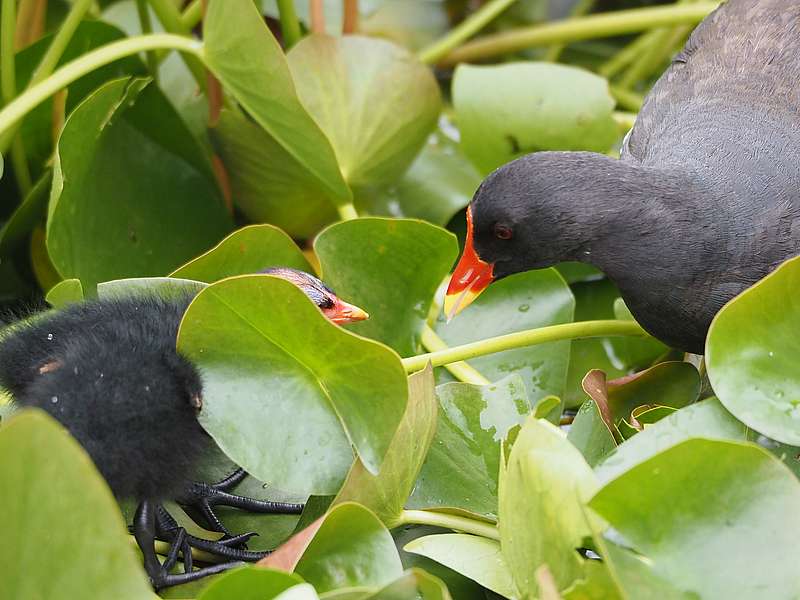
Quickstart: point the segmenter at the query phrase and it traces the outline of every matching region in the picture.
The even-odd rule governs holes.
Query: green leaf
[[[568,287],[554,269],[543,269],[514,275],[496,282],[480,295],[471,306],[448,324],[440,314],[435,324],[435,330],[450,347],[509,333],[573,321],[574,299]],[[515,373],[522,377],[532,406],[544,397],[552,395],[563,397],[569,359],[570,341],[561,341],[505,351],[470,360],[470,364],[492,382]],[[448,380],[447,376],[441,375],[439,380]]]
[[[2,518],[3,542],[0,546],[0,560],[3,566],[3,575],[0,579],[0,597],[49,599],[106,597],[135,600],[154,597],[139,560],[130,543],[126,528],[111,492],[85,452],[71,436],[46,414],[36,411],[22,411],[3,424],[0,434],[0,486],[4,491],[0,496],[0,514]]]
[[[492,518],[497,517],[497,477],[501,442],[506,440],[510,431],[525,420],[531,409],[521,378],[517,375],[512,375],[494,384],[483,386],[460,383],[443,384],[437,387],[439,417],[434,440],[408,504],[408,508],[457,508]]]
[[[334,224],[321,233],[315,241],[314,247],[320,261],[325,280],[341,295],[368,312],[371,319],[352,325],[351,330],[389,345],[403,356],[416,355],[421,334],[434,293],[448,272],[458,253],[455,236],[443,229],[421,221],[378,218],[363,218]]]
[[[512,577],[497,541],[473,535],[455,534],[447,534],[431,535],[416,539],[405,546],[404,550],[428,557],[472,579],[487,588],[507,598],[514,598],[518,596]]]
[[[467,155],[484,174],[519,156],[540,150],[583,150],[606,152],[618,137],[618,129],[612,117],[615,102],[610,95],[606,79],[579,68],[551,63],[519,62],[488,66],[458,65],[453,82],[453,101],[462,137],[462,147]]]
[[[198,596],[198,600],[225,600],[234,598],[238,600],[268,600],[273,598],[292,587],[303,583],[302,579],[296,575],[284,572],[249,566],[226,573],[217,578]]]
[[[609,427],[603,419],[598,406],[595,402],[590,400],[584,403],[579,410],[568,432],[568,440],[580,450],[589,465],[593,467],[617,446],[615,438]]]
[[[406,572],[400,578],[378,591],[364,598],[371,600],[451,600],[450,594],[443,582],[436,577],[420,569],[415,568]]]
[[[436,430],[438,404],[434,390],[433,372],[431,367],[410,376],[408,383],[408,402],[405,414],[391,442],[380,471],[377,475],[371,474],[359,460],[354,463],[341,490],[334,501],[334,505],[350,501],[357,502],[372,510],[389,528],[399,524],[399,517],[416,481]]]
[[[251,0],[227,0],[209,3],[204,23],[204,59],[206,64],[236,99],[271,137],[326,190],[326,195],[335,202],[350,202],[352,195],[343,178],[331,143],[300,102],[282,49],[270,32]]]
[[[548,567],[561,591],[583,576],[585,562],[575,550],[582,545],[583,539],[592,533],[584,518],[584,504],[597,488],[595,476],[578,450],[570,443],[559,429],[546,421],[528,418],[511,450],[506,467],[500,471],[500,505],[499,525],[503,555],[512,573],[515,584],[522,597],[536,597],[539,593],[534,571],[545,563]]]
[[[407,394],[406,376],[397,355],[386,347],[354,335],[329,322],[303,292],[289,282],[266,275],[237,276],[208,286],[197,295],[184,316],[178,336],[178,349],[194,361],[204,373],[204,406],[200,416],[201,423],[231,459],[261,480],[283,489],[301,493],[336,493],[352,461],[350,444],[354,445],[364,465],[372,472],[377,472],[405,410]]]
[[[659,576],[651,560],[606,540],[601,545],[604,563],[608,569],[609,575],[618,583],[615,587],[620,596],[628,598],[657,598],[661,600],[695,600],[699,597],[694,592],[683,592],[676,588],[671,581]],[[569,595],[565,594],[565,600],[573,600]],[[600,596],[597,600],[606,600],[607,596]],[[606,587],[607,581],[602,583]]]
[[[53,307],[58,309],[63,308],[68,305],[74,303],[84,300],[84,293],[83,288],[79,279],[65,279],[51,288],[46,294],[45,301]]]
[[[301,251],[290,237],[280,229],[267,224],[246,226],[232,233],[213,248],[173,272],[169,277],[175,277],[211,283],[230,276],[253,274],[266,268],[279,266],[297,269],[309,272],[313,270]]]
[[[44,221],[47,210],[47,206],[52,179],[51,171],[47,170],[39,179],[27,195],[17,207],[0,229],[0,257],[12,256],[15,250],[21,249],[24,253],[25,244],[29,243],[31,232]]]
[[[800,280],[800,259],[794,258],[786,262],[772,273],[723,307],[712,323],[706,343],[706,360],[709,379],[719,399],[731,413],[750,427],[778,441],[796,446],[800,445],[800,378],[796,366],[796,326],[800,319],[800,307],[793,302]]]
[[[344,587],[369,586],[383,586],[402,575],[402,565],[390,533],[374,514],[362,506],[354,503],[345,503],[334,507],[327,515],[324,521],[298,562],[295,572],[309,582],[320,592],[324,592]]]
[[[165,274],[219,240],[231,228],[231,220],[223,204],[200,148],[156,87],[143,80],[118,80],[103,86],[76,109],[67,121],[58,145],[47,231],[47,248],[54,265],[63,278],[79,278],[87,291],[99,282],[122,277]]]
[[[446,226],[456,213],[468,204],[481,182],[481,176],[452,140],[442,130],[431,135],[420,153],[401,179],[388,185],[358,191],[356,201],[359,210],[384,216],[418,218],[442,226]]]
[[[596,561],[586,561],[585,566],[586,579],[580,580],[562,593],[563,600],[622,600],[623,596],[619,592],[618,587],[609,571],[605,555],[604,562]],[[634,595],[630,598],[645,597]]]
[[[274,597],[274,600],[318,600],[318,596],[312,585],[304,584],[297,585]]]
[[[800,500],[800,483],[781,462],[759,447],[751,444],[720,440],[690,439],[664,451],[639,464],[605,485],[588,504],[641,553],[649,559],[655,573],[678,590],[691,593],[696,597],[755,598],[790,598],[800,589],[800,574],[796,567],[796,546],[800,531],[800,516],[796,509]]]
[[[109,299],[124,298],[137,295],[153,295],[163,298],[183,298],[188,295],[193,295],[205,288],[206,284],[198,281],[168,277],[147,277],[143,278],[128,278],[102,282],[97,285],[97,297],[101,299]]]
[[[432,72],[405,49],[385,40],[352,35],[341,37],[313,34],[299,41],[288,54],[288,62],[302,103],[328,137],[335,152],[343,176],[352,188],[363,188],[396,180],[406,171],[434,128],[441,107],[440,92]]]
[[[317,179],[309,176],[306,168],[291,155],[256,123],[234,110],[222,110],[218,124],[208,130],[213,144],[224,163],[229,176],[234,202],[251,221],[273,223],[295,237],[304,238],[312,237],[325,225],[337,219],[337,213],[324,188]]]

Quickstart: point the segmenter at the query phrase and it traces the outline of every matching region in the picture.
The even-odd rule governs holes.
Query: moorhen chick
[[[196,420],[203,400],[202,380],[197,368],[175,350],[179,323],[193,296],[177,298],[137,297],[88,301],[39,315],[10,327],[0,338],[0,386],[10,392],[16,406],[42,408],[63,425],[85,449],[117,498],[138,501],[132,529],[144,556],[145,568],[155,589],[191,581],[235,566],[240,561],[256,561],[266,553],[248,551],[244,544],[252,534],[231,536],[215,514],[213,506],[228,506],[263,513],[300,513],[303,505],[271,502],[242,497],[229,492],[247,475],[241,468],[223,481],[212,485],[196,482],[199,470],[217,446]],[[335,324],[367,319],[366,312],[341,300],[315,276],[294,269],[272,268],[261,272],[294,282]],[[226,534],[220,541],[205,540],[185,533],[161,504],[168,499],[194,508],[205,518],[207,528]],[[232,562],[194,569],[191,561],[191,547],[216,554]],[[171,542],[171,552],[162,566],[153,547],[156,538]],[[179,553],[183,553],[184,573],[170,573]]]
[[[800,3],[783,0],[728,0],[698,26],[681,52],[651,90],[623,146],[620,160],[588,152],[539,152],[515,160],[489,175],[475,194],[467,213],[468,239],[449,286],[444,309],[451,317],[470,303],[492,281],[522,271],[551,266],[561,261],[581,261],[599,267],[617,286],[636,320],[651,334],[676,349],[702,354],[710,321],[726,302],[768,274],[782,262],[800,251]]]

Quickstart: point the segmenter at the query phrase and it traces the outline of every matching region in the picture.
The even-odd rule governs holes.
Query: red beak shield
[[[480,294],[493,280],[493,264],[481,260],[474,249],[471,207],[467,207],[467,232],[465,248],[450,280],[444,303],[444,310],[448,320],[452,318],[476,299]]]

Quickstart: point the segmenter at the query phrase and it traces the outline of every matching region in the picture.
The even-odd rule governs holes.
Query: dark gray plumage
[[[618,286],[634,316],[649,332],[675,348],[702,354],[710,320],[725,303],[800,250],[800,4],[783,0],[730,0],[707,17],[650,92],[618,160],[592,153],[544,152],[523,157],[493,172],[478,190],[472,204],[474,246],[481,260],[494,263],[495,278],[568,260],[580,260],[601,268]],[[497,238],[495,226],[499,223],[510,227],[514,236],[508,240]]]

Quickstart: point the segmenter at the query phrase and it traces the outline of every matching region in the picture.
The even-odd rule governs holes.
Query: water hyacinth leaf
[[[465,310],[448,324],[441,314],[435,324],[435,330],[450,347],[509,333],[573,321],[574,300],[569,288],[554,269],[543,269],[510,276],[492,284]],[[550,395],[563,397],[569,360],[570,341],[559,341],[501,352],[473,359],[468,362],[492,382],[515,373],[522,377],[531,405]],[[447,381],[450,377],[441,373],[439,381]]]
[[[617,446],[616,441],[612,432],[600,413],[597,403],[591,400],[584,403],[580,408],[568,432],[568,440],[580,450],[589,465],[594,467],[599,461]]]
[[[748,443],[694,438],[676,445],[637,465],[606,484],[588,504],[641,553],[648,558],[654,572],[677,589],[699,597],[735,597],[739,598],[792,597],[800,587],[800,573],[796,568],[796,541],[800,533],[800,516],[795,509],[800,499],[800,482],[780,461],[758,446]]]
[[[54,106],[55,99],[51,97],[47,99],[28,113],[22,123],[21,134],[24,140],[26,155],[34,176],[39,174],[52,153],[54,132],[53,128]],[[104,83],[115,78],[133,75],[146,75],[146,70],[141,60],[135,56],[129,56],[89,72],[69,85],[64,103],[64,114],[68,115],[88,96]],[[64,49],[56,66],[59,67],[96,48],[123,38],[124,34],[121,30],[108,23],[96,20],[87,20],[80,23]],[[17,90],[22,90],[27,86],[34,71],[54,39],[52,34],[42,38],[20,50],[15,57]]]
[[[80,280],[76,279],[65,279],[51,288],[46,294],[45,301],[53,307],[59,309],[73,303],[79,302],[84,299],[84,292]]]
[[[624,600],[609,570],[608,565],[600,561],[586,561],[585,566],[585,579],[578,581],[561,594],[562,600]],[[634,595],[630,598],[644,597]],[[604,557],[604,562],[608,560]]]
[[[370,319],[350,326],[352,331],[388,344],[404,357],[417,354],[419,341],[428,311],[435,292],[455,260],[458,248],[454,235],[439,227],[421,221],[378,218],[362,218],[334,224],[322,232],[315,241],[314,247],[320,261],[324,278],[336,292],[369,313]]]
[[[618,129],[611,115],[615,103],[609,92],[607,80],[592,73],[575,67],[550,63],[518,62],[489,66],[459,65],[455,72],[453,84],[453,101],[462,137],[462,146],[466,154],[484,174],[522,155],[541,150],[583,150],[606,152],[618,137]]]
[[[455,507],[491,518],[497,518],[497,477],[499,466],[500,446],[513,428],[523,422],[531,409],[521,378],[517,375],[512,375],[494,384],[483,386],[461,383],[448,383],[437,387],[439,417],[435,437],[407,506],[411,508],[436,508]]]
[[[68,119],[58,144],[47,228],[47,248],[52,262],[63,278],[80,278],[85,290],[92,290],[97,283],[121,277],[166,274],[215,243],[231,229],[231,222],[202,151],[158,89],[144,80],[117,80],[101,87],[77,108]]]
[[[416,539],[405,546],[404,550],[430,558],[470,578],[487,588],[507,598],[513,598],[518,596],[512,577],[501,551],[500,542],[479,536],[456,533],[432,535]]]
[[[342,488],[334,501],[334,505],[350,501],[360,503],[371,510],[389,527],[396,526],[407,499],[411,493],[436,431],[438,405],[434,388],[433,370],[429,367],[410,376],[408,383],[408,402],[405,414],[390,445],[379,473],[374,476],[357,460],[352,467]]]
[[[86,453],[63,428],[43,412],[24,411],[16,414],[0,430],[0,453],[14,460],[5,460],[0,467],[0,484],[6,493],[0,494],[0,511],[5,539],[0,549],[4,575],[0,580],[0,597],[49,599],[103,597],[126,599],[154,598],[139,558],[130,543],[127,530],[111,492]]]
[[[375,515],[363,506],[353,503],[343,503],[331,509],[295,567],[295,572],[321,592],[331,591],[339,588],[360,586],[373,587],[383,586],[399,577],[402,573],[401,561],[390,533]]]
[[[299,41],[288,54],[288,62],[302,103],[328,137],[335,152],[342,173],[351,188],[358,189],[397,180],[409,166],[434,128],[441,106],[440,91],[432,72],[405,49],[385,40],[352,35],[340,37],[312,33]]]
[[[610,595],[594,596],[587,596],[591,600],[604,600],[615,597],[614,593],[623,598],[659,598],[659,600],[696,600],[698,596],[691,592],[684,592],[676,588],[673,583],[659,574],[649,559],[608,540],[599,540],[598,544],[603,554],[603,560],[609,574],[613,573],[614,588],[608,589],[606,580],[602,582],[604,589]],[[569,594],[565,594],[565,600],[574,600]]]
[[[327,197],[337,203],[350,201],[352,196],[339,168],[331,143],[300,102],[282,49],[271,33],[251,0],[226,0],[210,2],[205,16],[203,33],[204,43],[203,54],[205,63],[229,91],[254,119],[325,191]]]
[[[215,125],[209,129],[210,138],[228,173],[234,202],[249,219],[256,222],[271,222],[293,236],[301,238],[311,237],[324,226],[337,218],[335,207],[329,200],[325,189],[317,179],[309,176],[304,165],[289,153],[256,123],[237,111],[224,109]]]
[[[529,418],[520,432],[512,448],[505,467],[500,473],[499,505],[500,509],[499,524],[502,551],[521,596],[538,597],[539,590],[534,571],[543,564],[547,565],[560,591],[566,589],[583,576],[585,560],[576,552],[584,538],[593,535],[585,517],[584,504],[598,488],[595,476],[579,451],[570,443],[559,429],[546,421]]]
[[[302,579],[297,575],[284,572],[249,566],[226,573],[217,578],[198,596],[198,600],[224,600],[232,598],[239,600],[268,600],[297,585],[303,583]]]
[[[213,248],[173,272],[169,277],[175,277],[211,283],[226,277],[256,273],[266,268],[278,266],[293,268],[309,272],[314,272],[302,252],[287,234],[273,225],[264,224],[246,226],[232,233]]]
[[[168,277],[153,277],[149,278],[129,278],[102,282],[97,285],[97,297],[101,299],[117,299],[140,295],[155,296],[162,298],[182,298],[196,294],[206,287],[205,283],[193,280]]]
[[[367,469],[376,473],[405,410],[407,394],[406,376],[397,355],[385,346],[354,335],[328,321],[302,291],[288,281],[266,275],[236,276],[211,285],[198,294],[184,316],[178,336],[178,350],[194,361],[204,374],[204,405],[199,420],[228,456],[257,478],[281,489],[299,493],[331,494],[338,490],[352,461],[351,442]],[[287,427],[288,423],[301,423],[303,427]]]
[[[800,281],[800,259],[795,258],[785,262],[772,273],[723,307],[712,323],[706,343],[706,359],[709,379],[719,399],[732,414],[750,427],[771,438],[787,444],[800,446],[800,378],[796,366],[796,325],[800,320],[800,306],[796,298],[797,285]]]
[[[439,131],[429,136],[427,142],[410,167],[399,180],[388,185],[359,190],[356,197],[356,204],[359,209],[372,214],[396,217],[418,218],[444,227],[457,212],[468,204],[481,182],[480,174],[462,153],[458,145],[443,132]]]

